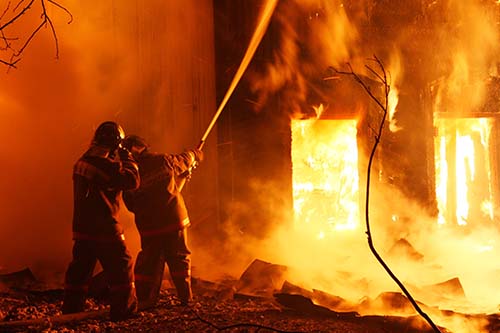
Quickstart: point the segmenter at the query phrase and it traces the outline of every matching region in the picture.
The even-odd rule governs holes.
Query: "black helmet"
[[[110,121],[106,121],[99,125],[95,132],[94,137],[92,141],[93,144],[101,146],[115,150],[124,138],[125,134],[121,126],[114,122]]]
[[[145,139],[137,135],[127,135],[122,142],[122,146],[126,148],[130,151],[131,151],[133,146],[135,146],[141,148],[146,148],[145,150],[149,149],[149,145],[147,144]]]

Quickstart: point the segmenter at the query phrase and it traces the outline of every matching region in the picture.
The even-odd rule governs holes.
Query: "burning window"
[[[356,120],[325,120],[312,119],[308,120],[293,120],[291,124],[292,133],[293,199],[296,223],[305,226],[309,232],[313,232],[319,238],[323,238],[328,232],[341,229],[354,229],[359,223],[359,190],[358,156],[356,134]]]
[[[439,224],[452,223],[460,225],[474,224],[493,220],[492,190],[490,150],[489,148],[490,134],[493,122],[491,118],[439,118],[434,120],[437,131],[435,138],[436,190],[439,212]]]

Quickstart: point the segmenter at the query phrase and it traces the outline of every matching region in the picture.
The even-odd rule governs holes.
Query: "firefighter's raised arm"
[[[118,149],[118,154],[121,163],[120,168],[118,172],[113,180],[114,183],[118,185],[117,187],[123,190],[133,190],[138,188],[140,184],[140,178],[139,174],[138,165],[134,159],[131,153],[127,148],[120,146]]]

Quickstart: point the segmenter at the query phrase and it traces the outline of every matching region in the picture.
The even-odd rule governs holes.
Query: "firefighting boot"
[[[149,277],[141,275],[143,276],[136,276],[136,286],[137,296],[139,303],[140,310],[150,308],[156,305],[158,301],[161,285],[161,276]]]
[[[135,288],[133,282],[130,286],[126,287],[121,286],[117,288],[111,287],[110,302],[110,319],[113,321],[118,321],[126,319],[134,316],[138,309],[138,303]]]
[[[172,279],[176,288],[177,292],[177,296],[179,299],[181,303],[181,305],[189,305],[193,298],[191,286],[191,280],[190,276],[186,277],[173,276]]]
[[[138,280],[136,276],[136,283],[135,281],[136,287],[136,292],[139,303],[146,301],[150,298],[151,292],[151,285],[150,281]]]

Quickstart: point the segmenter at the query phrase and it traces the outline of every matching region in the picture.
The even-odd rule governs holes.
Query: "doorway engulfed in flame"
[[[491,131],[493,122],[491,118],[439,118],[435,120],[436,133],[435,140],[436,191],[439,213],[439,224],[448,223],[462,225],[485,223],[493,221],[493,211],[491,169],[491,161],[489,145]]]
[[[311,232],[320,239],[335,230],[355,229],[359,224],[359,190],[358,155],[356,136],[356,120],[327,120],[309,119],[307,120],[293,120],[291,124],[292,136],[293,192],[293,201],[296,223],[306,228],[307,232]]]
[[[336,119],[310,119],[306,120],[291,120],[292,136],[293,196],[294,211],[297,225],[302,225],[320,239],[333,230],[355,229],[360,224],[358,153],[356,134],[356,120]],[[494,119],[486,118],[435,118],[436,133],[434,141],[435,150],[436,192],[439,213],[438,224],[466,225],[491,222],[494,218],[493,190],[490,144],[490,138]]]

